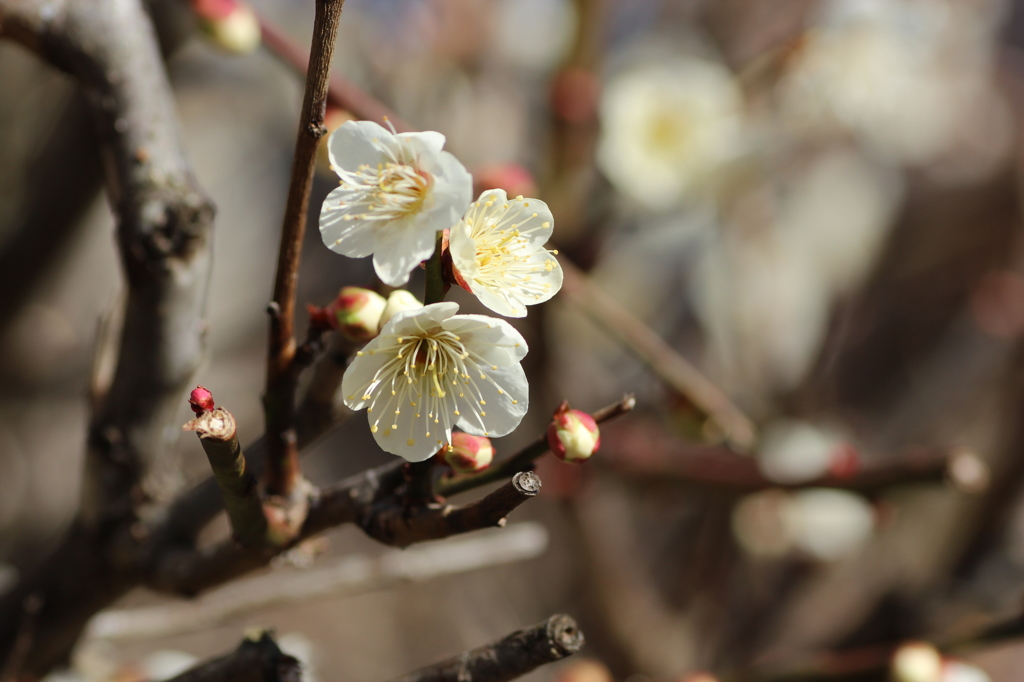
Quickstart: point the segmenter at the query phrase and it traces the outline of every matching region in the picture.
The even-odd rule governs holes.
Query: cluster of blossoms
[[[454,280],[494,312],[510,317],[525,317],[526,306],[549,300],[562,286],[562,273],[553,251],[544,248],[552,233],[553,216],[544,202],[519,196],[510,199],[503,190],[487,190],[472,202],[472,177],[453,155],[443,150],[445,136],[435,132],[397,134],[371,121],[349,121],[340,126],[328,139],[329,160],[341,183],[324,201],[319,225],[325,246],[350,258],[372,256],[376,273],[384,283],[399,287],[408,282],[411,271],[434,254],[439,234],[444,232]],[[454,426],[473,437],[505,436],[517,427],[528,409],[528,384],[520,362],[527,352],[527,343],[507,321],[483,315],[459,314],[455,302],[436,302],[424,306],[407,291],[395,290],[387,301],[372,293],[344,289],[335,306],[324,309],[331,324],[366,344],[348,368],[342,386],[347,407],[367,410],[371,431],[382,449],[411,461],[422,461],[443,450],[453,468],[466,472],[486,467],[494,453],[488,443],[452,433]]]

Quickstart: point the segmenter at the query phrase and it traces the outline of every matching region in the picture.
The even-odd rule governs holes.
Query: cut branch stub
[[[515,632],[498,641],[405,675],[393,682],[506,682],[526,674],[542,665],[556,661],[578,652],[585,643],[583,634],[572,617],[560,613],[530,628]]]
[[[244,545],[250,546],[262,543],[267,536],[267,524],[254,476],[249,471],[237,437],[235,420],[230,413],[222,408],[202,412],[195,418],[184,425],[184,429],[196,432],[210,463],[212,471],[222,495],[235,539]]]

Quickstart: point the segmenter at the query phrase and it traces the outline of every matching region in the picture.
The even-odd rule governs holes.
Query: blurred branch
[[[188,430],[195,431],[208,458],[223,499],[232,530],[233,537],[243,545],[257,545],[266,538],[267,524],[254,476],[246,467],[246,460],[238,441],[234,417],[221,407],[202,413],[183,427]]]
[[[197,666],[166,682],[299,682],[301,678],[301,668],[298,660],[282,652],[269,633],[263,632],[258,635],[249,635],[232,653]]]
[[[330,106],[347,110],[359,119],[370,120],[378,122],[388,119],[398,132],[407,132],[415,130],[386,106],[341,75],[333,74],[330,78],[326,101]],[[279,28],[260,15],[260,22],[263,44],[286,64],[299,74],[304,75],[309,61],[304,50],[295,45]]]
[[[67,537],[36,570],[24,572],[18,584],[0,599],[0,659],[7,660],[19,629],[24,600],[37,593],[43,601],[23,674],[40,676],[66,657],[88,617],[135,585],[136,507],[150,496],[164,497],[160,482],[168,463],[166,429],[203,354],[205,297],[209,273],[209,235],[214,209],[194,180],[178,132],[171,93],[151,23],[139,0],[3,0],[0,4],[0,35],[24,44],[54,66],[70,73],[84,88],[95,115],[104,154],[108,195],[117,217],[117,239],[129,289],[117,367],[108,393],[99,403],[90,421],[84,492],[80,512]]]
[[[498,641],[402,676],[392,682],[505,682],[526,674],[542,665],[560,660],[579,651],[584,643],[584,636],[573,619],[566,615],[556,615],[533,627],[515,632]]]
[[[894,654],[903,643],[889,643],[815,655],[802,662],[791,665],[772,666],[774,671],[746,671],[732,675],[723,676],[723,682],[869,682],[886,678]],[[975,650],[994,646],[1007,641],[1024,638],[1024,613],[1006,620],[992,624],[973,632],[939,637],[929,636],[918,638],[929,642],[943,654],[960,656]]]
[[[4,328],[19,311],[38,283],[51,273],[51,267],[65,246],[101,187],[102,176],[95,171],[100,161],[95,129],[81,93],[76,92],[64,102],[51,133],[27,169],[25,183],[25,205],[0,251],[0,290],[5,294],[0,300],[0,328]],[[53,190],[56,186],[60,188],[60,201],[54,201]]]
[[[799,482],[776,481],[763,474],[755,460],[722,447],[708,446],[680,447],[677,441],[660,444],[642,436],[630,446],[630,433],[606,445],[607,455],[600,460],[619,474],[662,482],[670,481],[705,489],[717,489],[743,494],[769,489],[800,489],[816,487],[843,489],[870,496],[876,495],[896,486],[949,481],[966,492],[980,493],[988,483],[988,467],[975,455],[965,451],[938,449],[912,449],[877,463],[860,465],[848,473],[829,473]]]
[[[721,429],[726,439],[738,449],[744,451],[751,449],[756,439],[756,429],[752,422],[728,397],[721,389],[701,374],[695,367],[679,354],[642,321],[609,295],[569,261],[562,259],[561,263],[564,276],[562,298],[568,305],[577,307],[603,330],[621,343],[648,367],[654,374],[705,414]]]
[[[388,550],[378,556],[346,556],[341,559],[294,571],[281,571],[237,581],[189,603],[109,611],[100,614],[91,621],[87,634],[91,638],[118,640],[162,637],[193,632],[249,616],[256,612],[317,599],[331,599],[388,588],[411,581],[421,582],[444,576],[536,558],[548,547],[548,533],[542,524],[527,522],[513,524],[500,532],[401,550]],[[292,552],[305,552],[304,546],[298,546]]]
[[[546,433],[542,435],[514,455],[496,463],[479,473],[470,475],[455,476],[441,480],[435,488],[436,494],[446,497],[487,484],[492,483],[529,468],[536,459],[548,452],[549,448]],[[620,416],[632,410],[635,405],[635,398],[630,394],[618,402],[596,411],[591,415],[598,424]]]
[[[270,325],[264,405],[268,454],[266,480],[268,494],[289,498],[295,491],[301,477],[295,431],[295,394],[299,368],[295,364],[294,313],[296,288],[317,146],[326,131],[323,125],[331,60],[344,0],[317,0],[311,50],[279,250],[272,302],[268,307]]]

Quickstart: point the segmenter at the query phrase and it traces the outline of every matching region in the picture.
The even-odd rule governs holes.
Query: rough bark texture
[[[0,33],[27,46],[53,65],[71,74],[84,90],[93,113],[103,151],[104,179],[117,222],[117,240],[129,289],[117,365],[110,388],[97,405],[89,425],[84,492],[79,514],[66,538],[36,570],[24,571],[22,580],[0,600],[0,661],[7,661],[20,631],[24,632],[23,605],[32,598],[43,604],[31,625],[30,644],[20,663],[22,674],[42,674],[65,657],[89,617],[138,582],[136,522],[143,503],[172,493],[162,485],[167,466],[165,429],[203,355],[205,297],[209,274],[209,235],[214,207],[196,184],[182,149],[172,98],[152,25],[139,0],[76,0],[72,2],[0,2]]]
[[[584,644],[584,636],[573,619],[566,615],[556,615],[535,626],[515,632],[498,641],[403,676],[392,682],[505,682],[526,674],[542,665],[556,661],[578,652]]]

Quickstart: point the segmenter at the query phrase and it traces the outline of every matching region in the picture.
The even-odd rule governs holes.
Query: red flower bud
[[[261,43],[261,30],[258,19],[252,9],[246,4],[238,0],[192,0],[192,6],[202,30],[217,46],[229,52],[243,55],[252,51]]]
[[[489,438],[481,436],[475,436],[462,432],[453,432],[451,444],[443,448],[439,454],[443,454],[445,460],[456,472],[465,474],[477,472],[487,468],[493,460],[494,450]]]
[[[600,431],[594,419],[587,413],[569,408],[567,402],[563,402],[556,411],[547,431],[548,445],[557,458],[567,462],[577,463],[589,459],[600,447]]]
[[[213,397],[211,392],[199,384],[196,388],[191,391],[188,401],[193,412],[197,415],[201,414],[206,411],[210,411],[214,409],[215,405]]]
[[[330,325],[352,340],[359,342],[369,341],[377,335],[382,313],[387,302],[382,296],[370,290],[357,287],[350,286],[342,288],[336,297],[324,310]]]

